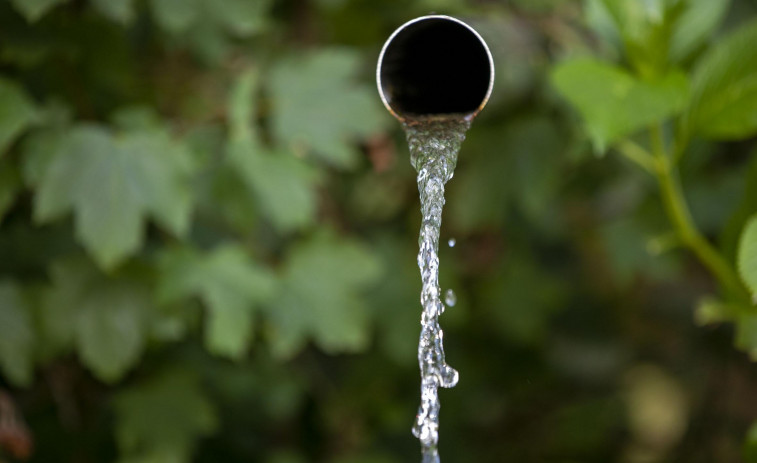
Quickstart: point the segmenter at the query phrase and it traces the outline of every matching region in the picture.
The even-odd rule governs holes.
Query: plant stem
[[[624,140],[618,143],[617,148],[619,152],[654,176],[655,175],[657,162],[646,150],[630,140]]]
[[[716,278],[728,295],[733,297],[737,300],[749,301],[749,295],[740,280],[735,270],[728,262],[707,240],[696,227],[692,219],[690,211],[684,197],[677,171],[667,154],[661,128],[657,126],[650,131],[653,155],[655,162],[655,173],[666,212],[682,243],[691,250]]]

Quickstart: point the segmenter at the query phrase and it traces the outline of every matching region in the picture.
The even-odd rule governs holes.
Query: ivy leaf
[[[316,211],[316,198],[314,189],[319,180],[318,173],[303,161],[286,153],[263,152],[253,155],[254,150],[248,143],[236,143],[229,146],[229,161],[235,167],[245,186],[255,197],[265,215],[280,232],[287,232],[302,228],[314,222]]]
[[[311,337],[321,349],[328,353],[355,352],[366,347],[369,333],[369,309],[361,294],[376,282],[381,273],[380,261],[364,246],[352,240],[340,238],[330,234],[321,234],[295,246],[289,255],[283,270],[283,282],[277,298],[272,304],[269,316],[273,327],[271,342],[275,354],[284,357],[294,355],[304,344]]]
[[[133,0],[90,0],[91,5],[104,16],[114,21],[124,24],[128,23],[133,19],[134,15]]]
[[[202,390],[196,377],[191,373],[175,369],[119,392],[113,403],[116,417],[115,434],[122,457],[122,462],[143,463],[156,462],[189,463],[195,442],[200,438],[211,434],[218,428],[218,418],[213,404]]]
[[[75,349],[84,364],[101,380],[111,383],[118,380],[137,363],[145,348],[147,328],[150,313],[154,311],[148,290],[143,284],[125,279],[110,279],[97,272],[91,265],[82,261],[64,261],[53,265],[50,272],[53,285],[43,304],[41,315],[43,331],[58,350]]]
[[[33,104],[24,91],[15,83],[7,79],[0,77],[0,156],[2,156],[13,141],[33,122],[35,115],[35,109]]]
[[[157,22],[166,30],[176,33],[184,31],[194,24],[202,15],[202,10],[203,0],[150,0],[150,6]]]
[[[230,137],[227,152],[229,162],[250,192],[256,199],[265,214],[277,229],[284,232],[291,231],[312,223],[316,210],[315,185],[319,179],[316,171],[302,160],[282,152],[272,152],[261,145],[257,132],[252,127],[253,122],[255,93],[257,88],[258,76],[257,71],[251,70],[241,74],[231,92],[228,105],[231,124]]]
[[[49,274],[52,284],[44,294],[39,316],[40,324],[41,339],[44,343],[42,350],[45,358],[51,358],[57,355],[63,355],[75,349],[76,339],[76,326],[81,303],[92,285],[96,284],[99,278],[93,267],[85,261],[77,260],[67,260],[53,263],[50,267]]]
[[[161,276],[159,292],[161,299],[168,301],[196,295],[202,300],[208,311],[208,318],[205,330],[205,343],[208,350],[215,354],[237,359],[243,357],[249,346],[253,330],[253,318],[255,309],[272,296],[275,280],[268,270],[252,261],[241,247],[228,245],[220,247],[206,254],[202,254],[187,248],[179,248],[166,252],[160,259]]]
[[[589,58],[578,58],[561,63],[552,73],[552,82],[560,93],[576,108],[583,118],[596,149],[600,154],[615,141],[651,124],[660,121],[681,111],[686,103],[688,95],[688,83],[685,75],[678,72],[672,72],[657,80],[651,81],[641,81],[619,67]]]
[[[26,386],[32,381],[35,337],[30,310],[19,289],[15,284],[9,281],[0,281],[0,367],[5,377],[13,384],[19,386]]]
[[[16,10],[24,16],[28,22],[34,22],[41,18],[46,13],[57,5],[67,2],[69,0],[10,0]]]
[[[58,129],[43,129],[33,131],[24,141],[21,146],[21,168],[25,185],[36,189],[40,185],[49,166],[52,161],[64,142],[66,137],[66,131]]]
[[[136,364],[145,347],[145,328],[148,314],[151,309],[148,293],[129,286],[117,284],[102,288],[97,288],[88,293],[79,311],[76,328],[77,348],[83,362],[102,380],[108,382],[115,382],[132,366]]]
[[[17,194],[21,186],[21,180],[18,172],[14,165],[6,161],[0,160],[0,224],[1,224],[4,216],[13,204]]]
[[[215,172],[206,185],[200,185],[206,189],[206,193],[201,198],[202,206],[225,223],[228,223],[231,229],[243,234],[253,233],[260,222],[260,213],[254,197],[231,166],[223,166]]]
[[[699,135],[706,138],[721,140],[736,140],[749,137],[757,133],[757,46],[757,21],[752,20],[721,39],[702,56],[693,72],[691,101],[682,123],[683,136]]]
[[[189,176],[191,168],[185,151],[166,136],[156,131],[134,132],[115,139],[108,130],[98,126],[84,125],[71,129],[70,134],[62,140],[55,155],[43,175],[35,199],[35,219],[41,223],[47,223],[74,209],[77,237],[102,268],[111,269],[139,249],[143,240],[144,224],[147,214],[177,236],[182,236],[188,231],[191,206]]]
[[[272,128],[276,138],[299,152],[311,153],[332,165],[344,168],[354,166],[357,160],[357,151],[354,145],[359,140],[382,129],[386,116],[379,106],[374,89],[364,84],[357,83],[355,79],[360,66],[360,56],[354,52],[342,49],[327,49],[300,57],[282,59],[270,73],[269,83],[272,100],[275,104],[272,122]]]
[[[746,224],[740,238],[738,252],[738,269],[742,279],[746,284],[756,301],[757,299],[757,215],[753,215]]]

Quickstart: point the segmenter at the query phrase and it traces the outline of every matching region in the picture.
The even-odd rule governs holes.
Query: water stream
[[[439,323],[439,316],[445,309],[439,284],[439,262],[438,251],[445,185],[453,176],[459,150],[470,124],[470,117],[463,115],[447,115],[415,118],[403,122],[411,155],[411,162],[417,173],[417,180],[421,201],[422,223],[420,232],[418,262],[422,279],[421,303],[423,307],[418,353],[421,377],[421,401],[412,432],[422,443],[422,463],[438,463],[439,419],[440,404],[437,387],[451,388],[457,384],[459,377],[458,372],[446,363],[443,345],[443,333]]]

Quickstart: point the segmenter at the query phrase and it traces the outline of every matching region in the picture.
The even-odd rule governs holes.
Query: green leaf
[[[258,206],[254,197],[239,177],[238,172],[228,165],[224,165],[213,174],[206,185],[199,185],[208,191],[199,198],[203,203],[199,205],[214,217],[219,217],[223,223],[227,223],[232,229],[242,234],[254,233],[261,220]]]
[[[0,77],[0,157],[4,154],[12,142],[34,121],[35,115],[35,107],[22,88],[15,83],[7,79]]]
[[[749,354],[751,361],[757,361],[757,315],[746,313],[739,316],[735,325],[736,330],[735,341],[735,346]]]
[[[269,316],[272,323],[271,342],[275,354],[284,357],[294,355],[310,337],[326,353],[355,352],[363,349],[367,346],[369,331],[369,309],[361,294],[376,282],[381,273],[380,261],[364,246],[352,240],[337,237],[331,234],[321,234],[295,246],[291,251],[284,266],[282,278],[282,287],[272,305]]]
[[[253,117],[255,113],[254,104],[258,82],[258,73],[254,70],[248,70],[240,75],[230,94],[228,106],[231,124],[230,137],[227,149],[227,155],[230,164],[276,228],[284,232],[301,228],[313,222],[316,210],[316,199],[314,190],[318,177],[317,172],[303,161],[286,153],[271,152],[263,146],[254,127]]]
[[[730,0],[713,1],[709,0],[686,0],[685,9],[676,22],[671,39],[669,52],[671,61],[676,63],[683,61],[687,58],[711,37],[724,18],[730,6]]]
[[[757,49],[754,45],[757,41],[757,21],[752,20],[729,34],[714,45],[699,60],[693,72],[691,100],[682,122],[682,133],[684,137],[696,135],[711,139],[724,140],[736,140],[753,136],[757,131]]]
[[[32,323],[31,312],[18,287],[10,281],[0,281],[0,367],[5,377],[16,386],[25,386],[31,383],[33,371],[34,350],[35,336]]]
[[[629,0],[601,0],[607,15],[611,18],[623,42],[624,48],[629,61],[638,74],[648,77],[664,75],[668,70],[670,46],[675,27],[685,7],[684,1],[670,0],[649,0],[645,1]]]
[[[757,215],[753,215],[746,224],[740,238],[738,253],[738,268],[741,278],[746,284],[756,301],[757,299]]]
[[[76,328],[77,348],[83,363],[89,367],[97,377],[107,382],[115,382],[131,367],[136,364],[145,347],[145,328],[147,315],[151,309],[149,294],[127,285],[112,285],[104,288],[96,288],[88,293],[79,310]]]
[[[643,128],[674,115],[683,109],[688,97],[688,83],[685,75],[677,72],[672,72],[657,80],[651,81],[644,81],[637,79],[621,68],[589,58],[577,58],[562,63],[552,72],[552,81],[557,89],[581,114],[597,151],[602,152],[614,142]]]
[[[16,10],[20,12],[29,22],[34,22],[41,18],[46,13],[57,5],[67,2],[69,0],[10,0]]]
[[[35,188],[39,187],[50,164],[56,155],[61,149],[66,139],[66,135],[65,130],[52,129],[34,130],[25,139],[21,146],[21,165],[23,174],[24,182],[26,186]]]
[[[150,5],[157,22],[166,30],[176,33],[184,31],[194,24],[202,15],[202,10],[203,0],[151,0]]]
[[[41,310],[42,330],[45,334],[46,341],[52,343],[56,351],[61,352],[74,347],[82,362],[101,380],[112,383],[118,380],[137,363],[146,345],[147,324],[151,313],[155,310],[152,304],[149,291],[145,285],[132,280],[106,278],[85,261],[64,261],[53,265],[50,272],[53,283]]]
[[[357,160],[356,143],[361,139],[382,129],[387,117],[381,109],[372,86],[357,83],[355,79],[361,63],[359,55],[346,49],[326,49],[300,57],[282,59],[271,72],[268,82],[274,107],[272,126],[275,137],[299,153],[315,155],[332,165],[343,168],[354,166]]]
[[[272,2],[271,0],[258,0],[254,1],[244,0],[205,0],[205,7],[210,17],[212,17],[230,33],[242,37],[247,37],[263,31],[268,24],[268,11]]]
[[[668,65],[684,62],[706,42],[724,18],[730,4],[730,0],[717,1],[703,0],[650,0],[641,2],[636,0],[585,0],[586,21],[611,48],[620,50],[622,44],[628,57],[636,69],[643,75],[652,75],[666,69]]]
[[[117,138],[101,127],[84,125],[74,128],[60,144],[59,149],[45,171],[35,198],[35,219],[41,223],[52,221],[72,209],[75,213],[77,237],[104,269],[112,268],[139,249],[143,240],[145,218],[148,214],[161,225],[178,236],[182,236],[188,231],[191,208],[189,176],[192,169],[184,149],[159,132],[135,132]]]
[[[300,229],[313,223],[317,210],[315,187],[319,182],[318,172],[301,160],[286,153],[263,152],[253,155],[249,145],[243,144],[230,145],[229,159],[247,188],[255,197],[265,215],[279,231],[284,232]]]
[[[196,295],[202,300],[208,311],[208,317],[205,330],[205,343],[208,350],[213,353],[237,359],[244,356],[249,346],[253,331],[254,310],[273,295],[275,280],[268,270],[258,265],[250,259],[244,249],[236,246],[222,246],[205,255],[187,248],[180,248],[168,251],[161,258],[160,297],[164,300],[173,300]]]
[[[13,204],[18,193],[21,187],[21,179],[16,167],[9,162],[0,159],[0,224],[2,224],[3,217]]]
[[[99,277],[94,268],[88,263],[82,260],[68,260],[53,263],[48,271],[52,284],[44,293],[39,315],[41,338],[44,342],[43,350],[46,358],[65,354],[75,349],[76,339],[76,327],[79,311],[82,303],[91,287],[99,282]]]
[[[122,107],[111,113],[109,119],[113,127],[126,131],[156,131],[160,132],[164,124],[156,110],[148,106],[137,105]]]
[[[90,0],[90,2],[94,8],[98,10],[102,15],[114,21],[124,24],[128,23],[134,18],[134,13],[133,0]]]
[[[587,24],[595,33],[599,37],[601,42],[605,42],[612,51],[622,51],[622,38],[614,17],[610,13],[603,0],[584,0],[584,13]]]
[[[214,432],[218,427],[218,418],[213,404],[202,390],[196,377],[188,371],[174,370],[165,373],[119,392],[113,402],[116,418],[115,435],[122,458],[121,462],[162,463],[188,463],[197,440]]]

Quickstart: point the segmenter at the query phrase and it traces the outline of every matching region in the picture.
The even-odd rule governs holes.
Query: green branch
[[[727,294],[738,301],[749,302],[749,294],[732,266],[699,231],[695,225],[685,199],[675,166],[682,150],[679,144],[676,148],[676,154],[673,159],[668,155],[661,127],[657,126],[650,129],[650,142],[652,153],[630,140],[623,140],[616,145],[616,149],[628,159],[648,172],[656,178],[665,210],[680,243],[692,251],[717,280]]]
[[[630,140],[626,139],[619,142],[615,148],[624,156],[654,176],[658,168],[656,160],[648,151]]]
[[[667,155],[661,128],[657,126],[650,130],[651,142],[655,164],[655,174],[666,213],[682,243],[692,251],[702,263],[714,276],[728,295],[738,300],[749,301],[749,294],[742,284],[734,268],[728,262],[699,231],[693,221],[687,204],[684,197],[677,171],[674,166],[675,161]]]

